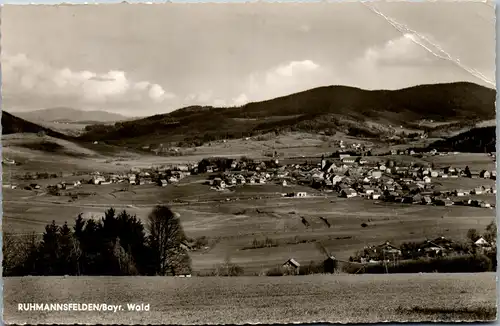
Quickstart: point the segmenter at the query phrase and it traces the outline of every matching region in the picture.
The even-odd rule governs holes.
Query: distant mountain
[[[69,108],[60,107],[54,108],[43,109],[25,112],[16,112],[15,114],[24,119],[35,122],[43,121],[48,122],[73,123],[77,122],[86,124],[99,122],[108,123],[119,121],[129,120],[130,118],[122,115],[108,112],[95,110],[96,111],[85,111]]]
[[[490,127],[476,128],[447,139],[437,141],[429,146],[430,150],[434,148],[440,151],[457,152],[483,153],[496,152],[496,126],[488,126]]]
[[[439,122],[467,123],[495,118],[495,90],[471,83],[454,83],[417,86],[399,90],[377,90],[371,91],[345,86],[330,86],[317,88],[266,101],[248,104],[240,107],[220,108],[205,106],[192,106],[174,111],[168,114],[162,114],[109,126],[89,126],[82,138],[88,140],[104,140],[118,144],[138,145],[160,143],[172,141],[197,142],[225,138],[239,138],[268,132],[297,131],[333,133],[340,131],[355,136],[375,137],[389,133],[396,126],[404,126],[415,129],[414,121],[429,119]]]
[[[63,134],[41,126],[37,124],[30,122],[18,117],[11,114],[5,111],[3,111],[1,116],[2,134],[3,135],[19,133],[43,133],[49,136],[63,139],[67,139],[71,137],[69,137]]]

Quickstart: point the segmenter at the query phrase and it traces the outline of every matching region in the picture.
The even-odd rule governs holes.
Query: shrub
[[[435,272],[442,273],[472,273],[494,271],[492,261],[487,256],[480,254],[468,255],[454,256],[435,258],[422,258],[414,260],[407,260],[395,264],[391,263],[387,263],[367,264],[360,270],[359,266],[349,266],[344,270],[349,273],[363,273],[372,274],[395,273],[431,273]]]
[[[280,267],[277,267],[270,269],[267,271],[266,272],[266,276],[282,276],[286,275],[286,272],[284,268]]]

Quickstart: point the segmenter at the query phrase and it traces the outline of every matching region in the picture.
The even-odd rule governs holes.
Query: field
[[[414,322],[435,321],[472,321],[496,319],[496,282],[494,273],[471,274],[320,275],[281,277],[248,277],[226,278],[206,277],[198,278],[148,277],[45,277],[4,278],[4,319],[6,323],[28,324],[75,324],[84,320],[89,323],[110,324],[225,324],[314,322],[369,323],[388,321]],[[17,303],[104,303],[123,306],[123,312],[17,312]],[[127,312],[127,303],[150,304],[150,312]]]
[[[66,221],[71,225],[79,213],[87,217],[100,217],[106,209],[113,207],[118,210],[126,210],[144,220],[156,204],[168,204],[179,214],[188,238],[208,237],[209,249],[191,253],[194,273],[207,273],[227,258],[244,268],[246,275],[254,275],[281,264],[292,257],[303,264],[324,258],[314,242],[319,241],[339,259],[347,259],[366,245],[376,245],[388,240],[396,244],[441,236],[463,241],[469,228],[481,230],[495,218],[495,210],[469,207],[442,207],[388,204],[362,199],[342,199],[333,194],[319,194],[309,187],[272,184],[239,186],[227,191],[215,191],[202,183],[208,176],[189,176],[179,183],[162,188],[155,185],[128,186],[124,184],[101,185],[86,185],[70,191],[73,195],[78,194],[78,200],[67,196],[51,196],[42,191],[27,191],[22,188],[32,182],[17,180],[18,189],[3,188],[3,223],[5,231],[20,233],[35,232],[42,233],[46,224],[54,220],[61,225]],[[51,138],[25,135],[10,135],[3,141],[6,157],[23,161],[20,166],[4,165],[4,180],[10,180],[11,176],[28,172],[42,172],[63,173],[61,178],[36,181],[43,187],[63,181],[72,181],[82,178],[71,175],[77,171],[119,172],[134,166],[148,166],[179,162],[192,162],[207,156],[234,153],[257,157],[267,150],[285,151],[284,163],[301,163],[305,160],[319,160],[318,155],[336,150],[328,144],[337,136],[331,137],[294,133],[270,139],[265,138],[214,143],[208,146],[198,148],[196,153],[190,156],[167,157],[144,155],[128,152],[112,153],[106,145],[94,144],[84,147]],[[494,161],[484,153],[425,157],[439,167],[451,164],[457,167],[468,165],[474,170],[494,168]],[[470,189],[480,185],[491,186],[495,181],[482,179],[450,179],[433,180],[439,190]],[[66,154],[50,153],[26,148],[26,144],[39,144],[44,141],[57,142]],[[304,191],[313,196],[307,198],[281,198],[281,192]],[[272,238],[274,247],[250,248],[254,240],[261,241]],[[373,157],[369,159],[392,159],[406,162],[420,160],[412,157],[398,155],[393,157]],[[495,195],[481,195],[481,199],[494,203]],[[302,216],[311,224],[307,229],[301,221]],[[82,153],[79,158],[66,153]],[[320,217],[328,220],[329,227]]]
[[[375,245],[385,241],[397,243],[422,240],[442,235],[457,240],[463,240],[469,227],[481,230],[495,218],[495,210],[459,206],[447,207],[390,204],[362,199],[343,199],[333,195],[320,195],[307,198],[281,198],[280,192],[307,190],[311,195],[316,194],[310,189],[298,186],[286,187],[275,185],[247,185],[228,192],[217,192],[200,183],[198,176],[191,183],[188,176],[179,186],[158,187],[153,185],[131,186],[129,191],[121,191],[127,185],[85,185],[78,191],[82,193],[97,193],[71,202],[68,196],[51,196],[42,193],[36,196],[32,191],[4,189],[4,230],[24,233],[30,231],[43,232],[44,226],[54,220],[60,225],[67,221],[71,224],[79,213],[84,213],[84,217],[101,216],[109,206],[119,210],[125,209],[144,220],[154,205],[161,203],[168,204],[179,214],[187,236],[194,238],[207,236],[210,249],[191,253],[194,271],[201,273],[210,271],[215,265],[223,262],[228,257],[235,263],[243,267],[246,275],[255,275],[266,269],[279,265],[292,257],[302,263],[324,258],[313,241],[319,240],[340,259],[347,259],[365,245]],[[254,239],[262,241],[267,237],[274,240],[276,247],[249,249]],[[305,217],[311,225],[307,229],[301,222],[301,217]],[[327,226],[319,217],[325,217],[332,227]],[[494,195],[488,195],[490,203],[494,201]]]

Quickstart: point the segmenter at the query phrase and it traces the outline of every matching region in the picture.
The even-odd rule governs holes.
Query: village
[[[75,189],[84,184],[102,185],[115,184],[125,184],[129,187],[155,184],[161,187],[178,184],[182,180],[192,175],[207,175],[205,182],[212,191],[229,191],[235,187],[244,187],[271,184],[282,186],[283,191],[280,195],[284,197],[297,197],[306,198],[313,195],[305,191],[286,191],[286,187],[297,185],[306,186],[317,192],[328,195],[333,193],[345,198],[361,197],[370,200],[409,204],[437,205],[442,206],[461,205],[488,208],[493,208],[496,203],[474,198],[466,198],[471,195],[478,196],[489,194],[496,194],[496,186],[490,182],[470,188],[465,187],[457,187],[453,189],[437,189],[436,184],[447,179],[487,179],[496,180],[496,170],[472,170],[467,167],[457,167],[449,166],[436,168],[431,164],[415,163],[411,160],[397,160],[398,156],[405,157],[445,155],[455,155],[459,153],[439,153],[435,150],[417,154],[412,150],[393,150],[385,155],[371,156],[358,144],[352,144],[353,151],[349,152],[340,140],[340,150],[326,157],[305,160],[301,163],[289,163],[280,159],[277,153],[267,160],[254,160],[243,157],[239,159],[217,158],[209,158],[196,163],[175,165],[165,165],[146,169],[134,168],[127,173],[108,174],[97,172],[91,173],[88,179],[82,178],[72,182],[61,182],[45,186],[51,194],[57,194],[61,191]],[[21,176],[26,181],[32,181],[22,188],[28,190],[38,190],[43,187],[33,181],[40,179],[51,179],[58,176],[45,173]],[[16,185],[5,185],[15,189]]]

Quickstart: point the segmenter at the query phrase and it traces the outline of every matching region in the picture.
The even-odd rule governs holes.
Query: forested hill
[[[30,122],[18,117],[11,114],[3,110],[1,118],[2,132],[3,135],[19,133],[39,133],[41,132],[49,136],[58,138],[63,139],[70,139],[71,137],[63,134],[41,126],[37,124]]]
[[[452,151],[476,153],[491,152],[496,152],[496,129],[495,125],[490,127],[476,128],[447,139],[438,141],[430,145],[430,148],[434,148],[440,151]]]
[[[459,122],[487,120],[495,118],[495,90],[471,83],[460,83],[424,85],[398,90],[379,90],[371,91],[343,86],[330,86],[317,88],[262,102],[252,103],[239,107],[224,108],[193,106],[167,113],[136,120],[117,123],[113,125],[89,127],[81,139],[90,140],[103,140],[116,143],[129,144],[148,144],[175,141],[202,140],[206,141],[224,138],[238,138],[272,131],[345,132],[355,135],[376,136],[388,131],[393,126],[412,126],[413,122],[423,119],[431,119],[437,122]]]

